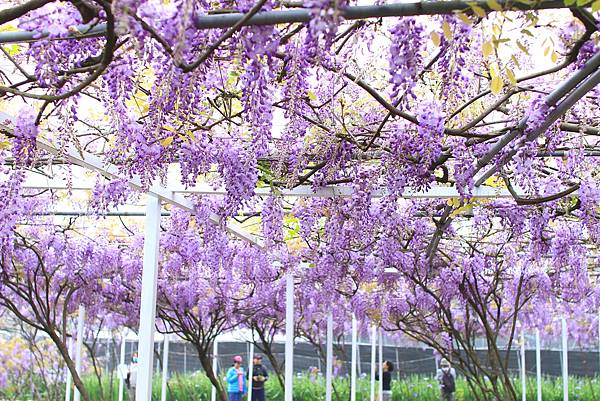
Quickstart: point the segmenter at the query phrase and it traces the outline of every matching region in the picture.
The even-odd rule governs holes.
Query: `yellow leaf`
[[[431,32],[431,34],[430,36],[433,43],[436,47],[439,47],[441,43],[441,39],[439,34],[436,32]]]
[[[171,132],[176,132],[176,129],[170,126],[164,126],[163,129],[164,129]]]
[[[460,13],[456,15],[458,16],[458,17],[464,24],[468,25],[472,25],[472,22],[466,14]]]
[[[174,138],[173,136],[168,136],[170,137],[165,138],[160,141],[160,143],[163,147],[167,147],[173,142]]]
[[[502,79],[498,76],[494,76],[491,81],[490,85],[490,89],[493,94],[496,95],[500,93],[503,87],[503,83]]]
[[[494,23],[492,29],[493,34],[497,37],[499,37],[500,36],[502,32],[501,28],[498,24]]]
[[[483,43],[483,47],[482,50],[484,57],[489,57],[493,52],[493,48],[492,44],[488,41],[487,41]]]
[[[521,51],[528,55],[529,55],[528,49],[519,41],[516,41],[517,45]]]
[[[444,21],[442,28],[445,36],[447,40],[451,40],[453,35],[452,32],[450,25],[449,26],[448,22]]]
[[[595,0],[597,1],[593,2],[591,8],[593,13],[594,12],[600,11],[600,0]]]
[[[493,176],[489,178],[484,182],[484,185],[495,188],[504,188],[505,186],[504,181],[502,178]]]
[[[487,4],[489,8],[495,11],[501,11],[503,10],[501,5],[496,1],[498,0],[486,0],[486,4]]]
[[[511,59],[518,68],[520,68],[520,64],[518,60],[514,54],[512,56],[511,54]]]
[[[485,10],[481,7],[476,5],[471,5],[471,7],[476,14],[480,17],[484,18],[487,15]]]
[[[551,57],[551,61],[555,63],[559,60],[558,59],[559,56],[557,52],[552,52]]]
[[[516,85],[517,83],[517,81],[514,72],[509,68],[507,68],[506,71],[507,79],[508,77],[509,81],[512,85]]]
[[[459,198],[449,198],[447,202],[448,205],[451,206],[455,207],[459,207],[461,203]]]
[[[551,48],[552,47],[548,46],[544,49],[544,56],[546,57],[550,54]]]
[[[196,141],[196,139],[194,133],[190,130],[188,130],[187,132],[186,130],[186,134],[192,141]]]

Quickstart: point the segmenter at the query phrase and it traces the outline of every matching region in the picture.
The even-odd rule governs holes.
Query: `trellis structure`
[[[139,337],[139,356],[140,364],[138,376],[137,399],[141,401],[150,401],[153,366],[153,353],[155,326],[161,205],[168,204],[190,212],[194,212],[194,204],[182,194],[200,194],[223,195],[225,190],[202,186],[187,188],[180,185],[166,186],[157,183],[145,188],[140,177],[127,178],[128,186],[148,194],[145,214],[145,232]],[[584,67],[560,85],[545,98],[545,103],[554,109],[539,127],[526,135],[527,141],[533,141],[579,100],[600,83],[600,52],[589,60]],[[399,16],[450,14],[471,9],[474,5],[488,11],[493,11],[488,1],[469,2],[459,1],[434,1],[414,3],[401,3],[386,5],[350,7],[341,10],[341,16],[347,20]],[[298,22],[305,23],[311,19],[310,12],[304,9],[266,12],[232,13],[197,17],[194,22],[197,29],[229,28],[245,25],[267,25]],[[517,126],[498,140],[488,153],[477,161],[477,171],[483,172],[477,177],[471,196],[475,198],[522,198],[523,192],[485,186],[484,182],[498,171],[499,165],[489,166],[494,157],[523,131],[527,125],[527,116]],[[37,139],[37,147],[70,163],[95,171],[110,179],[120,178],[117,166],[107,164],[95,155],[70,147],[61,150],[41,139]],[[286,337],[285,400],[292,401],[293,365],[293,330],[287,330],[293,326],[294,284],[292,274],[288,274],[286,280]],[[352,195],[352,187],[336,185],[315,190],[308,186],[301,186],[290,189],[283,189],[278,192],[283,197],[347,197]],[[93,187],[87,182],[66,183],[59,179],[46,180],[35,178],[27,181],[24,188],[89,190]],[[455,198],[461,196],[454,187],[438,186],[423,192],[407,189],[404,198]],[[222,224],[229,233],[260,248],[264,246],[259,238],[230,222],[222,222],[220,217],[213,213],[210,218],[213,223]],[[327,331],[326,400],[331,401],[333,321],[330,313],[327,320]],[[47,36],[48,32],[0,32],[0,43],[11,43],[31,41]],[[103,24],[78,26],[76,35],[62,40],[104,35],[107,27]],[[550,0],[536,3],[534,9],[567,8],[563,0]],[[502,9],[529,9],[528,4],[498,1]],[[380,338],[379,357],[381,361],[381,332],[373,328],[373,343],[372,360],[375,360],[376,337]],[[356,342],[353,341],[352,398],[356,385],[355,352]],[[272,193],[270,189],[256,188],[255,195],[268,195]],[[12,17],[5,11],[0,11],[0,24]],[[82,328],[82,320],[80,316],[77,345],[81,346],[79,339]],[[503,162],[508,162],[517,151],[512,151]],[[353,340],[356,338],[356,321],[353,325]],[[386,195],[379,191],[374,197]],[[565,387],[565,397],[569,396]]]

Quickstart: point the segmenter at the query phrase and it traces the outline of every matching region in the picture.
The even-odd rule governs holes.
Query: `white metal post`
[[[167,395],[167,388],[168,372],[169,350],[170,339],[169,338],[169,334],[165,334],[163,344],[163,353],[162,374],[161,397],[161,401],[166,401]]]
[[[106,362],[106,370],[108,373],[111,367],[112,357],[111,353],[112,353],[111,345],[112,341],[112,336],[113,338],[112,331],[109,335],[109,338],[107,339]]]
[[[379,328],[379,363],[378,367],[379,371],[379,379],[378,388],[379,400],[383,399],[382,395],[383,393],[383,335],[382,328]]]
[[[356,392],[357,370],[357,366],[356,368],[357,360],[357,320],[355,315],[353,313],[352,318],[352,331],[351,335],[352,339],[351,352],[351,388],[350,401],[356,401]]]
[[[184,347],[183,351],[184,357],[184,373],[187,374],[187,345],[184,341]],[[215,401],[214,399],[211,401]],[[213,366],[214,368],[214,365]]]
[[[537,395],[537,401],[542,401],[542,394],[541,361],[541,354],[540,337],[540,333],[539,329],[536,329],[536,373]]]
[[[70,401],[71,399],[71,395],[72,377],[70,372],[67,366],[65,366],[66,372],[66,384],[65,401]],[[72,337],[68,337],[68,344],[67,346],[70,357],[72,357],[73,351],[73,342]]]
[[[562,357],[563,361],[562,365],[563,389],[563,400],[568,401],[569,397],[568,390],[569,392],[568,373],[568,352],[567,329],[567,325],[566,318],[563,317],[561,322],[562,324]]]
[[[139,361],[137,376],[136,401],[150,401],[152,393],[153,361],[154,355],[154,344],[158,266],[160,215],[160,199],[154,195],[148,194],[146,214],[142,280],[140,317],[138,355]]]
[[[371,329],[371,366],[370,397],[370,401],[375,401],[375,383],[376,365],[377,343],[377,329],[374,324]]]
[[[248,392],[247,401],[252,401],[252,386],[253,370],[254,348],[254,342],[251,342],[250,345],[249,357],[248,368],[248,378],[249,376]]]
[[[326,346],[326,401],[332,401],[332,387],[333,365],[333,316],[331,310],[327,316],[327,323]]]
[[[285,363],[285,394],[284,401],[293,401],[293,368],[294,346],[294,280],[293,273],[289,272],[286,277],[286,326]]]
[[[76,371],[79,376],[81,374],[82,356],[83,341],[85,318],[85,307],[80,304],[79,308],[77,329],[76,352],[75,359]],[[79,391],[75,386],[73,401],[80,401],[81,396]]]
[[[213,342],[213,357],[212,366],[215,377],[218,377],[218,365],[218,340],[216,337]],[[216,387],[213,384],[211,392],[211,401],[216,401],[217,391]],[[184,345],[184,359],[187,355],[185,353],[185,342]],[[185,358],[184,361],[185,363]]]
[[[122,335],[121,343],[120,348],[120,366],[123,366],[125,363],[125,359],[126,335],[127,331],[125,331]],[[118,401],[123,401],[124,383],[124,378],[120,371],[119,372],[119,394]]]
[[[521,334],[520,338],[521,346],[520,348],[521,352],[521,377],[522,385],[521,383],[522,391],[522,401],[526,401],[526,367],[525,362],[526,364],[525,351],[525,337],[523,329],[521,329]]]

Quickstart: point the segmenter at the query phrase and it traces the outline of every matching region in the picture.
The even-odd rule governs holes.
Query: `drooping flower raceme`
[[[416,84],[417,75],[419,71],[418,68],[422,62],[423,34],[424,30],[422,26],[416,18],[408,17],[403,19],[390,30],[391,36],[391,41],[389,61],[390,82],[392,86],[391,98],[397,101],[401,93],[414,98],[415,96],[412,90]]]

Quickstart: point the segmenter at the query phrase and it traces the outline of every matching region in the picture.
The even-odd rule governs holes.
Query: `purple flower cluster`
[[[395,100],[399,98],[402,93],[414,98],[413,88],[415,87],[419,68],[422,62],[422,50],[424,46],[424,27],[414,18],[402,18],[399,23],[390,29],[391,37],[390,53],[389,62],[390,82],[392,86],[391,98]]]
[[[262,232],[265,239],[265,245],[268,247],[273,246],[282,242],[284,238],[283,233],[283,210],[279,198],[270,195],[265,201],[262,208],[261,216]]]
[[[19,112],[16,119],[14,129],[14,134],[15,138],[12,143],[12,153],[18,163],[24,165],[30,165],[34,159],[36,147],[36,141],[39,131],[39,129],[36,123],[37,114],[33,108],[29,106],[25,106]]]

